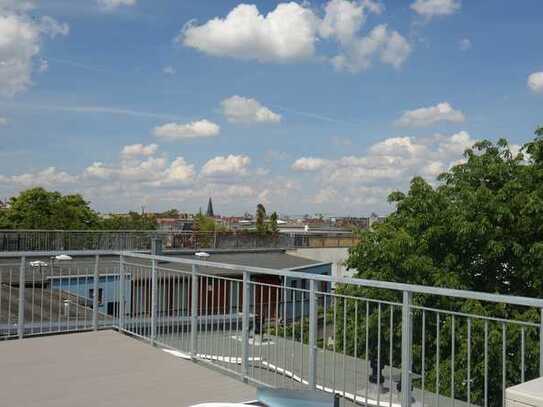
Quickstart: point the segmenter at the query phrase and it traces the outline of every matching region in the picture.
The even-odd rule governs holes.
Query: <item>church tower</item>
[[[206,216],[210,217],[214,217],[214,213],[213,209],[212,200],[210,196],[208,203],[207,212],[206,211]]]

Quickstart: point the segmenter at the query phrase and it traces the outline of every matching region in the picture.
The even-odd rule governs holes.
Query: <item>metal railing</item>
[[[235,232],[213,232],[142,230],[126,231],[87,230],[0,230],[0,252],[8,252],[86,250],[150,250],[152,238],[161,238],[165,249],[241,249],[264,248],[315,248],[338,247],[352,247],[359,241],[356,235],[349,233],[292,233],[260,234],[243,231]]]
[[[95,256],[87,259],[30,266],[31,252],[13,262],[0,265],[0,336],[7,338],[88,329],[115,328],[167,349],[179,356],[209,364],[237,375],[243,380],[277,387],[310,388],[340,395],[343,405],[391,406],[440,406],[451,405],[504,406],[504,388],[543,375],[543,300],[378,281],[332,277],[299,272],[232,265],[192,259],[119,252],[112,256]],[[336,293],[331,290],[332,282],[336,284]]]

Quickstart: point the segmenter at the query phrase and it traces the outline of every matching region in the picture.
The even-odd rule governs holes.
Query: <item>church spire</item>
[[[208,205],[206,215],[209,217],[214,217],[214,213],[213,209],[212,200],[210,196],[208,203]]]

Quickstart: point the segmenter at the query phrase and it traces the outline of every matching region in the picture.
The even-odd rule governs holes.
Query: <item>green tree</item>
[[[178,218],[179,216],[180,215],[178,210],[176,209],[170,209],[168,210],[158,214],[157,216],[161,218]]]
[[[278,224],[278,216],[276,212],[274,211],[270,216],[270,218],[269,229],[271,233],[276,233],[279,231]]]
[[[506,140],[479,142],[465,152],[465,162],[438,177],[439,185],[435,188],[420,177],[413,178],[408,193],[395,192],[388,197],[397,209],[381,224],[376,224],[372,230],[362,231],[360,243],[350,251],[347,267],[358,270],[355,277],[370,279],[533,297],[543,297],[543,144],[543,129],[539,128],[532,142],[526,144],[520,154],[513,153]],[[538,376],[539,349],[536,328],[523,331],[517,325],[489,322],[486,327],[481,320],[458,317],[442,314],[438,326],[437,313],[428,311],[425,315],[426,389],[436,391],[436,374],[440,375],[440,393],[448,395],[451,390],[451,368],[454,361],[454,389],[456,398],[467,399],[467,346],[468,324],[471,331],[471,401],[482,405],[484,390],[484,330],[488,329],[489,405],[501,404],[502,335],[506,336],[506,384],[519,383],[521,364],[519,346],[523,334],[526,345],[526,379]],[[461,301],[443,297],[418,295],[414,299],[416,306],[539,323],[538,310],[472,301]],[[376,360],[378,318],[381,323],[381,365],[390,363],[389,348],[393,349],[393,365],[399,365],[400,323],[390,333],[388,320],[399,321],[398,306],[380,305],[368,304],[369,346],[369,359]],[[358,324],[354,320],[356,301],[340,300],[333,306],[348,315],[346,324],[339,324],[336,333],[338,346],[352,354],[356,349],[352,337],[364,338],[365,310],[358,310]],[[337,290],[340,294],[385,300],[395,303],[401,302],[399,293],[341,285]],[[420,374],[422,363],[422,311],[416,309],[414,313],[415,333],[413,350],[415,369]],[[363,355],[365,344],[361,339],[356,345],[357,354]],[[440,335],[440,362],[437,368],[437,331]],[[451,337],[454,328],[456,338],[454,356]]]
[[[202,248],[208,247],[206,248],[214,247],[214,242],[217,236],[215,234],[226,231],[226,227],[223,225],[219,225],[214,218],[206,216],[201,211],[195,216],[193,229],[196,233],[197,239],[196,246]]]
[[[256,228],[257,232],[263,234],[267,232],[267,227],[265,222],[266,218],[266,212],[265,208],[260,202],[257,206],[255,219],[256,217]]]
[[[132,211],[131,211],[126,215],[121,215],[115,214],[101,220],[100,225],[100,229],[109,230],[153,230],[157,228],[157,225],[155,217],[147,214],[142,214]]]
[[[62,195],[60,192],[50,192],[40,187],[36,187],[22,192],[17,196],[10,198],[8,208],[2,211],[2,215],[0,215],[0,223],[3,228],[24,229],[90,229],[99,226],[99,219],[97,213],[89,207],[89,202],[85,201],[81,195],[77,194]]]

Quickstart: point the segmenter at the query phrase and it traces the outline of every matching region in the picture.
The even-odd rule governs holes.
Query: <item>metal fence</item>
[[[504,406],[504,388],[543,375],[543,300],[358,279],[342,279],[305,273],[224,264],[197,260],[124,252],[105,258],[99,257],[45,265],[30,264],[31,253],[11,264],[0,265],[0,336],[8,338],[56,332],[113,327],[162,347],[179,356],[209,364],[237,375],[244,380],[278,387],[309,388],[340,395],[343,405],[396,406],[420,405],[425,406]],[[225,272],[209,274],[211,267]],[[332,282],[336,284],[337,291],[331,291]]]
[[[356,235],[349,233],[289,233],[261,234],[241,231],[237,232],[156,231],[107,231],[97,230],[81,231],[59,230],[0,230],[0,252],[17,251],[21,252],[34,251],[94,250],[151,250],[151,239],[156,238],[162,240],[165,249],[240,249],[263,248],[297,248],[352,247],[359,241]]]

